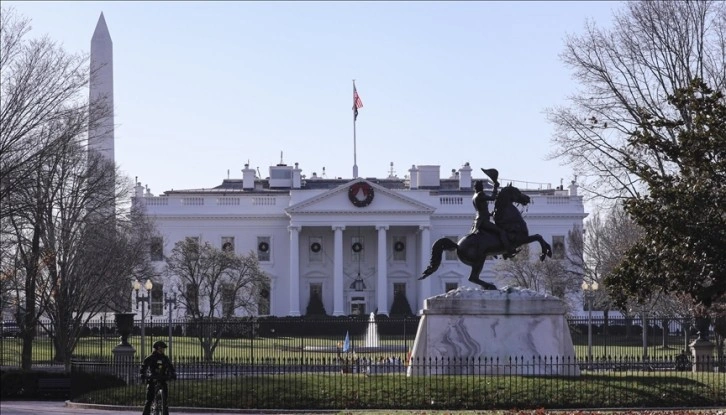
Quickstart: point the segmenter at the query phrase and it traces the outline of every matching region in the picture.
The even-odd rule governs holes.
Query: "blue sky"
[[[91,36],[103,11],[114,45],[116,160],[125,174],[148,185],[155,195],[171,189],[215,187],[226,177],[239,178],[246,161],[266,178],[268,166],[279,163],[281,151],[286,164],[298,163],[307,177],[326,168],[327,177],[351,178],[353,162],[352,78],[364,104],[357,121],[357,161],[360,177],[386,177],[392,161],[397,175],[402,178],[412,165],[440,164],[442,178],[468,161],[481,178],[480,168],[498,167],[502,178],[556,185],[573,177],[571,169],[545,159],[551,148],[552,127],[545,119],[544,108],[565,104],[565,99],[578,88],[560,58],[566,35],[581,33],[587,18],[609,27],[613,11],[624,6],[618,2],[197,2],[3,2],[3,7],[11,6],[32,20],[31,36],[49,35],[73,53],[89,53]]]

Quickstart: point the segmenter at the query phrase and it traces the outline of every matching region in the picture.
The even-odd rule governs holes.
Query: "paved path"
[[[0,401],[0,414],[5,415],[40,415],[44,414],[53,415],[122,415],[139,414],[143,411],[141,407],[135,408],[125,408],[101,405],[69,404],[69,407],[65,402],[55,401],[51,402],[45,401]],[[300,411],[275,411],[227,410],[217,409],[201,410],[198,408],[177,408],[171,407],[171,414],[182,413],[189,415],[230,414],[285,414],[289,415],[292,414],[303,415]],[[339,413],[338,411],[319,411],[308,413],[327,414]]]
[[[4,415],[21,415],[38,414],[61,415],[74,415],[85,414],[90,415],[105,414],[103,415],[139,414],[141,410],[122,410],[84,409],[67,407],[64,402],[45,402],[23,401],[2,401],[0,404],[0,412]]]

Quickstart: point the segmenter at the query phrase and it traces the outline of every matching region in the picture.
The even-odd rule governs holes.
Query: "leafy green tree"
[[[628,140],[627,168],[647,185],[648,194],[628,199],[625,205],[626,210],[643,230],[644,235],[628,252],[624,261],[606,280],[617,300],[622,304],[630,294],[642,302],[649,297],[655,286],[667,293],[682,293],[692,298],[703,314],[708,307],[726,292],[726,102],[722,91],[712,91],[701,79],[694,79],[689,86],[679,89],[667,99],[674,117],[663,117],[641,108],[639,128]],[[652,154],[648,163],[642,160],[642,154]]]

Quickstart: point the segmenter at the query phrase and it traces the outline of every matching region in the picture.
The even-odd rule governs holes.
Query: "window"
[[[458,283],[452,282],[449,282],[445,283],[445,292],[447,292],[455,290],[458,288]]]
[[[443,252],[445,252],[445,260],[450,261],[454,261],[458,259],[458,257],[456,253],[456,250],[448,250]],[[449,239],[456,243],[458,242],[458,237],[456,236],[447,236],[445,237]]]
[[[257,236],[257,254],[259,262],[269,262],[270,260],[271,245],[269,236]]]
[[[155,316],[163,315],[164,300],[163,291],[163,284],[157,283],[153,285],[152,290],[150,294],[150,304],[151,314]]]
[[[270,172],[270,178],[273,179],[291,179],[292,177],[292,170],[288,169],[272,169]]]
[[[222,285],[221,296],[222,294],[222,315],[225,317],[229,317],[233,315],[235,311],[236,295],[233,285],[227,283]]]
[[[163,261],[163,237],[152,237],[150,243],[150,257],[151,261]]]
[[[394,296],[398,294],[406,294],[406,283],[394,283],[393,286],[393,290]]]
[[[351,261],[355,263],[364,261],[364,249],[365,245],[364,242],[364,238],[360,236],[353,236],[351,239]]]
[[[197,285],[191,283],[186,285],[186,315],[199,315],[199,306],[198,289]]]
[[[406,236],[393,236],[392,240],[393,258],[394,261],[406,261]]]
[[[221,240],[221,246],[223,251],[229,253],[234,253],[235,251],[234,237],[222,237]]]
[[[309,237],[309,262],[322,262],[323,257],[322,242],[322,237]]]
[[[270,315],[270,287],[269,283],[265,283],[260,287],[258,295],[258,301],[257,303],[258,309],[257,311],[258,315]]]
[[[565,245],[564,236],[552,236],[552,241],[553,259],[564,259],[565,255]]]
[[[351,298],[351,315],[366,315],[366,298],[363,296],[355,296]]]

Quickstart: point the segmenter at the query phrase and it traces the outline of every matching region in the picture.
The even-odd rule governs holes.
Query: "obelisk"
[[[90,106],[88,147],[89,151],[98,151],[109,161],[114,162],[114,150],[113,73],[113,45],[103,13],[101,13],[91,40],[89,102]]]

